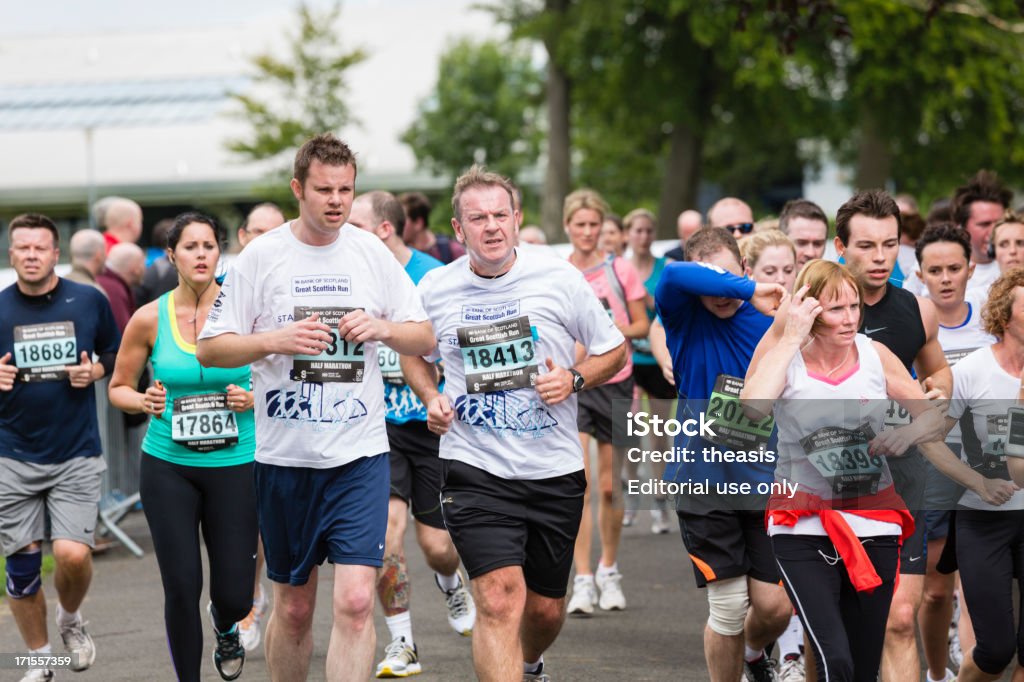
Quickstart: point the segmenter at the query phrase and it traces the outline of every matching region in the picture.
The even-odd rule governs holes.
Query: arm
[[[125,330],[108,390],[109,399],[112,405],[129,414],[137,414],[141,412],[160,416],[165,408],[166,391],[157,382],[143,393],[137,390],[139,379],[150,356],[156,335],[158,314],[156,303],[149,303],[132,316]]]
[[[886,379],[887,396],[896,401],[909,412],[913,420],[909,425],[884,431],[872,441],[871,452],[893,456],[903,455],[909,447],[927,442],[942,442],[947,432],[942,410],[938,406],[928,400],[920,385],[911,377],[902,363],[884,344],[872,340],[872,345],[879,356]]]
[[[986,478],[966,465],[940,440],[920,444],[918,449],[941,473],[976,493],[984,501],[990,504],[999,505],[1003,504],[1010,499],[1017,488],[1016,484],[1003,480]],[[947,423],[950,428],[956,421],[947,417]]]
[[[917,297],[919,307],[926,335],[926,343],[920,350],[915,358],[914,365],[919,378],[921,378],[928,393],[928,398],[949,397],[952,393],[952,386],[953,382],[952,373],[938,340],[938,319],[936,310],[933,302],[927,299]]]
[[[229,332],[198,340],[196,354],[197,358],[202,365],[216,367],[239,367],[251,364],[271,354],[296,355],[300,354],[317,355],[328,348],[331,338],[330,327],[320,322],[317,314],[307,318],[294,322],[276,330],[245,335]]]
[[[640,339],[644,338],[648,335],[650,327],[650,322],[646,312],[645,298],[640,299],[627,302],[629,316],[632,321],[627,325],[616,324],[619,330],[627,339]]]
[[[439,392],[437,386],[437,371],[434,365],[425,361],[421,356],[401,355],[400,360],[403,375],[407,383],[421,401],[426,406],[428,416],[427,421],[428,429],[442,435],[448,431],[455,415],[447,396]]]
[[[612,377],[625,366],[627,358],[626,344],[624,342],[611,350],[599,355],[589,355],[574,367],[584,378],[585,386],[589,387],[598,386]],[[568,369],[555,365],[551,358],[547,358],[546,363],[548,371],[537,377],[535,389],[545,403],[551,405],[562,402],[572,394],[573,376]]]
[[[774,314],[782,300],[785,290],[781,285],[775,284],[756,283],[750,279],[730,273],[718,267],[703,263],[686,262],[669,264],[665,269],[656,291],[656,301],[662,314],[669,313],[693,302],[686,297],[703,296],[711,296],[740,299],[750,302],[757,310],[767,315]]]
[[[667,342],[665,329],[661,322],[660,318],[656,318],[650,327],[649,338],[652,353],[667,381],[674,386],[675,384],[671,354],[667,346]]]
[[[372,317],[363,310],[355,310],[345,315],[338,327],[339,335],[351,342],[379,341],[384,343],[402,355],[426,355],[433,350],[435,343],[432,326],[429,321],[411,322],[394,322]]]

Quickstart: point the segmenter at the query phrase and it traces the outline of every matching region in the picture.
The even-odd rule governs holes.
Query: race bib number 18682
[[[68,377],[64,366],[78,363],[77,345],[73,322],[68,321],[14,326],[14,363],[18,368],[18,380],[23,382],[58,381]]]

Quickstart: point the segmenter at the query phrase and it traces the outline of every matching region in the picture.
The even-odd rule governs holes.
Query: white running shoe
[[[447,619],[450,626],[455,632],[463,636],[471,636],[475,624],[476,614],[475,603],[462,575],[458,570],[459,586],[450,591],[442,590],[444,592],[448,613]],[[440,584],[435,573],[435,581],[440,590]]]
[[[415,645],[409,646],[406,642],[404,637],[398,637],[391,641],[385,649],[385,659],[376,667],[376,678],[402,678],[421,673],[421,666],[418,660],[418,653]]]
[[[58,622],[58,628],[66,650],[71,656],[71,669],[78,672],[88,669],[96,659],[96,651],[93,639],[85,630],[85,622],[81,620],[65,627]]]
[[[263,618],[267,611],[269,604],[265,597],[265,594],[261,587],[259,598],[254,599],[251,610],[243,620],[238,623],[240,641],[244,649],[248,652],[256,650],[261,642],[261,627]]]
[[[540,669],[536,672],[532,673],[526,673],[524,672],[522,680],[524,682],[551,682],[551,677],[544,672],[544,666],[542,662]]]
[[[574,582],[572,594],[567,609],[569,614],[578,616],[587,617],[591,616],[598,601],[595,586],[594,580],[592,576],[576,576]]]
[[[21,678],[20,682],[49,682],[55,679],[55,674],[53,670],[47,669],[31,669]]]
[[[782,662],[778,676],[780,682],[805,682],[805,671],[804,662],[802,657],[795,657],[797,658],[787,659]]]
[[[656,535],[669,533],[670,529],[665,511],[661,509],[653,509],[651,512],[652,519],[651,532]]]
[[[626,601],[621,586],[622,575],[617,571],[603,575],[600,571],[595,575],[595,580],[597,587],[600,591],[600,596],[598,604],[601,609],[606,611],[615,610],[623,610],[626,606]]]
[[[630,527],[634,525],[637,513],[636,509],[626,509],[624,512],[622,525],[625,527]]]

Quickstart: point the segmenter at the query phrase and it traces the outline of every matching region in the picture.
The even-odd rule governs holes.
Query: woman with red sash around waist
[[[913,532],[913,520],[893,486],[885,457],[902,455],[910,446],[942,437],[942,415],[925,401],[923,391],[891,351],[857,332],[862,311],[862,291],[856,278],[843,265],[817,260],[806,265],[797,278],[795,295],[775,324],[784,328],[764,353],[756,353],[740,396],[749,415],[774,413],[779,432],[775,490],[769,502],[766,522],[784,585],[805,629],[815,655],[818,680],[877,680],[887,617],[895,585],[900,543]],[[892,398],[915,418],[908,426],[882,432],[883,418]]]

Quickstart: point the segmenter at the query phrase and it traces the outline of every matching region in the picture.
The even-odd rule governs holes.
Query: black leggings
[[[199,682],[203,643],[200,604],[203,580],[199,535],[201,525],[210,563],[210,593],[217,630],[225,632],[247,615],[252,605],[258,532],[252,463],[223,467],[193,467],[174,464],[144,453],[142,458],[140,492],[144,511],[150,528],[164,591],[164,620],[173,664],[179,681]]]
[[[972,510],[961,507],[956,510],[956,553],[959,566],[963,596],[971,615],[976,641],[972,656],[977,667],[985,673],[996,675],[1001,673],[1015,657],[1024,665],[1024,593],[1021,594],[1021,622],[1015,623],[1013,601],[1013,579],[1024,567],[1024,510],[995,511]]]
[[[887,620],[893,594],[899,551],[898,538],[894,536],[863,538],[862,543],[883,583],[872,592],[857,592],[850,581],[845,565],[829,537],[806,535],[777,535],[772,538],[773,548],[785,588],[804,627],[816,658],[818,680],[833,682],[876,682],[880,664]]]

